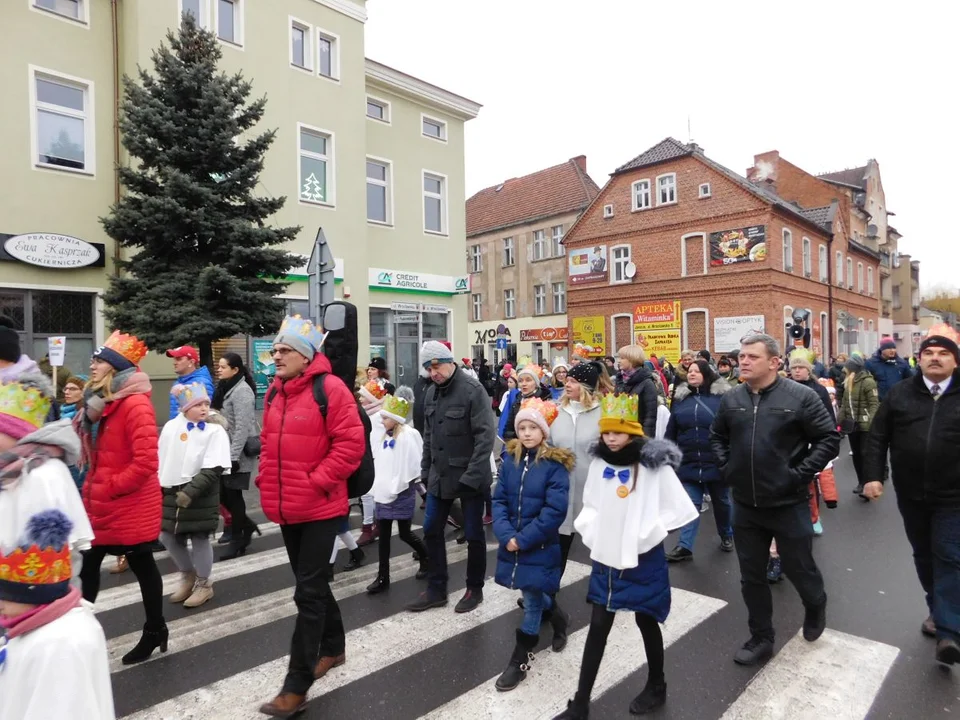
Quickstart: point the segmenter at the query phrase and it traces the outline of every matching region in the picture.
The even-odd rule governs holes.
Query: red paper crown
[[[134,365],[138,365],[148,351],[147,345],[133,335],[123,334],[116,329],[110,336],[104,344],[104,347],[108,348],[119,354]]]
[[[69,544],[65,544],[59,551],[51,547],[42,550],[35,544],[25,549],[18,547],[8,555],[0,551],[0,582],[34,586],[47,586],[58,585],[70,580],[72,576],[71,551]]]

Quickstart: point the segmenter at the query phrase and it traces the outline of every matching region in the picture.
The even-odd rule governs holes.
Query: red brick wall
[[[615,331],[615,341],[612,347],[608,348],[608,354],[615,354],[616,351],[625,346],[633,343],[632,328],[632,318],[628,317],[618,317],[614,319]]]

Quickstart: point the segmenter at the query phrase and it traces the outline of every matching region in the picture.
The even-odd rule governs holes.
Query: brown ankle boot
[[[306,705],[306,695],[282,692],[268,703],[265,704],[260,707],[260,712],[266,715],[279,718],[290,718],[303,710]]]
[[[315,679],[321,679],[332,669],[340,666],[345,663],[345,653],[342,653],[336,656],[325,656],[321,657],[315,668],[314,675]]]
[[[376,525],[370,525],[364,524],[362,527],[362,532],[357,541],[358,546],[363,547],[374,542],[376,538]]]

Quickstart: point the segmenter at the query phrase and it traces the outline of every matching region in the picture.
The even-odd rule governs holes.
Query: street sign
[[[322,320],[323,308],[335,300],[335,261],[321,226],[318,230],[314,246],[307,264],[308,281],[308,305],[312,321],[319,326]]]
[[[496,341],[496,350],[507,350],[508,346],[508,338],[498,338]]]
[[[394,314],[394,323],[417,323],[419,320],[419,314]]]

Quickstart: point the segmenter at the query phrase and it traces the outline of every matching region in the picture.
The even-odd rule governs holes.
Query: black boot
[[[667,687],[665,682],[662,677],[656,681],[648,678],[646,685],[643,690],[631,703],[629,710],[631,714],[640,715],[647,714],[665,704]]]
[[[539,640],[539,635],[529,635],[518,629],[516,633],[516,644],[507,668],[496,681],[496,689],[503,692],[515,689],[524,679],[534,657],[533,650]]]
[[[252,542],[252,538],[255,532],[260,533],[259,528],[250,521],[241,534],[232,536],[229,546],[226,552],[219,557],[221,561],[234,559],[245,555],[248,547]]]
[[[574,699],[568,702],[566,710],[557,716],[552,720],[589,720],[589,700],[581,697],[580,693],[577,693]]]
[[[344,571],[352,571],[357,569],[362,566],[365,558],[364,551],[359,547],[356,548],[350,551],[350,560],[343,568]]]
[[[554,652],[559,652],[564,649],[567,643],[567,639],[569,620],[569,616],[557,603],[554,598],[554,604],[549,619],[550,624],[553,630],[552,648]]]
[[[377,578],[366,588],[367,594],[373,595],[385,592],[390,587],[390,580],[388,575],[378,574]]]
[[[415,576],[417,580],[421,580],[427,578],[429,573],[429,561],[425,553],[419,561],[419,568]]]
[[[162,620],[156,630],[151,630],[149,623],[145,624],[141,638],[135,647],[122,658],[122,665],[130,665],[142,662],[148,659],[155,649],[159,648],[161,653],[166,653],[168,648],[168,629]]]

